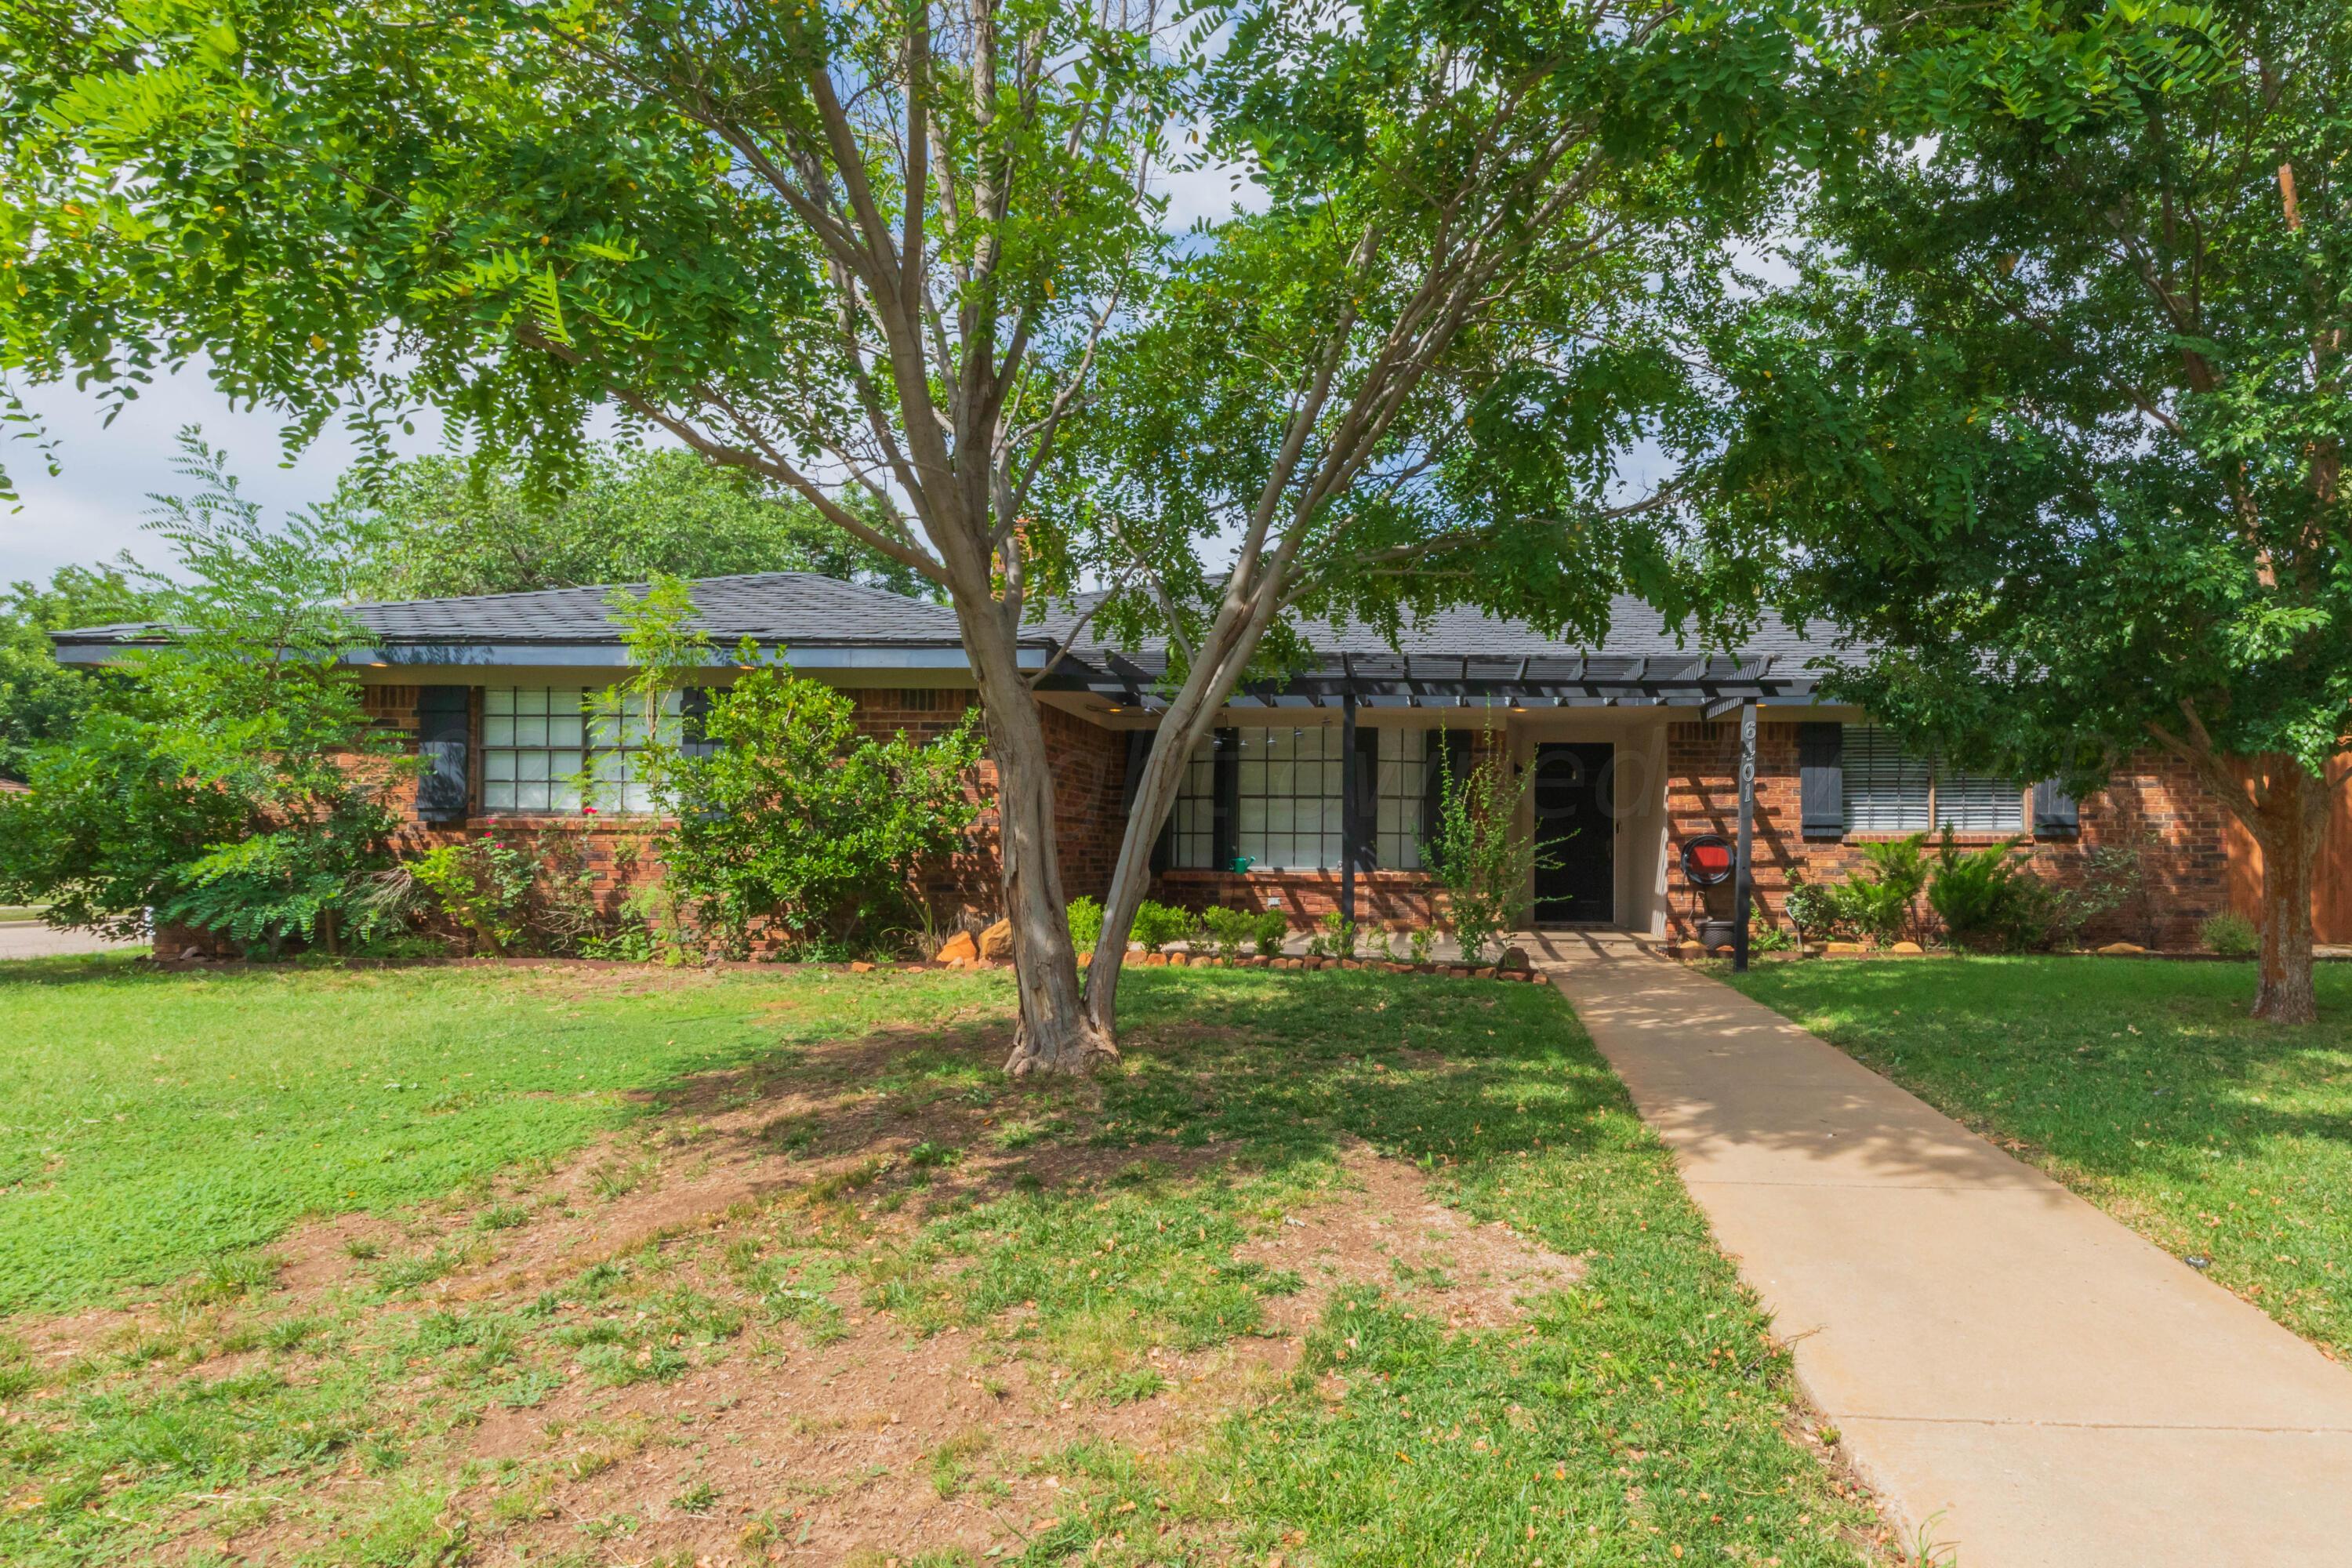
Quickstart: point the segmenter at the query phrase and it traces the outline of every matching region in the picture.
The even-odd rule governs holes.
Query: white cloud
[[[61,565],[108,559],[126,547],[152,565],[166,563],[142,530],[154,495],[188,489],[175,468],[178,430],[197,424],[209,442],[229,453],[231,470],[271,520],[329,496],[357,449],[341,431],[331,426],[287,468],[279,438],[283,419],[269,410],[236,408],[193,365],[176,374],[161,375],[108,427],[95,396],[67,383],[27,389],[25,402],[40,418],[62,470],[52,477],[31,441],[10,442],[4,456],[23,501],[19,510],[0,510],[0,580],[46,576]],[[420,417],[417,436],[401,440],[403,453],[429,451],[438,444],[439,419]]]

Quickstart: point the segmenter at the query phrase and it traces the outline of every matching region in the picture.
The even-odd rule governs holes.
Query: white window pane
[[[510,751],[494,751],[485,752],[485,779],[509,781],[515,777],[516,761],[515,754]]]
[[[559,811],[576,812],[581,805],[580,792],[576,784],[567,781],[558,781],[551,784],[551,808]]]
[[[510,687],[492,687],[485,689],[485,714],[511,715],[514,710],[515,690]]]
[[[549,786],[544,783],[523,783],[515,786],[519,810],[549,810]]]
[[[583,744],[584,720],[576,715],[551,716],[547,728],[547,741],[550,745],[577,748]]]
[[[1262,833],[1268,826],[1267,802],[1262,798],[1244,797],[1238,802],[1238,825],[1240,831],[1245,834]]]
[[[1999,834],[2022,831],[2022,792],[2015,785],[1996,778],[1955,774],[1937,778],[1936,798],[1939,826],[1948,823],[1958,832],[1967,834]]]
[[[507,746],[514,743],[514,720],[509,716],[500,717],[486,717],[484,722],[484,745],[488,746]]]
[[[583,753],[577,749],[550,751],[548,766],[550,778],[564,778],[580,773],[583,763]]]
[[[1288,760],[1277,760],[1267,764],[1261,787],[1263,793],[1270,795],[1289,795],[1296,786],[1297,764]],[[1251,791],[1245,782],[1244,793],[1259,793],[1259,791]]]
[[[486,807],[493,811],[515,809],[516,801],[515,786],[510,783],[486,783],[484,795]]]
[[[1275,830],[1288,831],[1295,827],[1297,819],[1297,803],[1289,798],[1278,798],[1261,803],[1246,803],[1261,806],[1265,826]]]
[[[515,742],[518,746],[528,747],[544,746],[548,741],[548,721],[542,716],[518,717],[515,727]]]
[[[516,753],[519,778],[525,781],[545,781],[549,776],[548,765],[549,756],[545,751],[526,751]]]
[[[649,813],[656,809],[656,803],[651,786],[641,784],[631,784],[624,790],[624,810],[634,813]]]

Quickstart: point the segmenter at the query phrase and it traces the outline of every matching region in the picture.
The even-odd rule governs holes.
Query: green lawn
[[[2352,1357],[2352,965],[2322,964],[2316,975],[2322,1023],[2296,1030],[2257,1025],[2244,1016],[2255,980],[2251,965],[2044,957],[1922,963],[1844,961],[1762,965],[1732,982],[1977,1130],[1990,1134],[2179,1257],[2209,1259],[2211,1276],[2340,1357]]]
[[[5,1047],[8,1115],[48,1151],[0,1204],[0,1257],[36,1258],[62,1280],[18,1289],[45,1306],[137,1294],[198,1257],[264,1239],[304,1209],[404,1204],[403,1237],[333,1288],[289,1286],[253,1251],[219,1256],[105,1342],[60,1367],[0,1348],[0,1562],[30,1565],[156,1561],[340,1563],[759,1562],[768,1543],[803,1543],[812,1561],[987,1563],[1227,1563],[1855,1564],[1878,1560],[1868,1506],[1800,1442],[1786,1360],[1622,1090],[1552,989],[1345,973],[1141,971],[1126,982],[1125,1066],[1099,1082],[1015,1088],[1001,1079],[1011,988],[1002,975],[691,977],[473,971],[151,976],[115,966],[21,971],[0,982],[0,1007],[37,1021]],[[1455,1212],[1583,1262],[1586,1274],[1505,1322],[1449,1328],[1443,1268],[1328,1285],[1290,1371],[1235,1389],[1214,1421],[1171,1450],[1134,1423],[1194,1367],[1292,1333],[1273,1324],[1309,1279],[1244,1255],[1306,1215],[1344,1213],[1366,1147]],[[502,1279],[497,1258],[545,1228],[588,1227],[747,1147],[774,1181],[761,1199],[551,1279]],[[826,1417],[834,1378],[925,1375],[941,1359],[971,1368],[946,1386],[1002,1417],[940,1438],[918,1462],[828,1476],[824,1453],[937,1414]],[[605,1133],[630,1182],[559,1193],[543,1163]],[[858,1508],[984,1533],[848,1546]],[[480,1287],[438,1304],[419,1289],[454,1268]]]
[[[774,977],[738,972],[712,977],[625,972],[478,971],[157,973],[111,958],[0,963],[0,1011],[8,1042],[0,1051],[0,1312],[87,1303],[116,1289],[163,1284],[214,1255],[272,1240],[303,1215],[386,1209],[439,1195],[518,1162],[554,1158],[645,1110],[624,1095],[791,1041],[943,1016],[990,994],[979,980],[941,978],[915,988],[819,981],[786,988]]]

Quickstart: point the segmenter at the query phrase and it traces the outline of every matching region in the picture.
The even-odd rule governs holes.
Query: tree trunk
[[[964,638],[985,707],[990,753],[997,770],[1000,865],[1004,914],[1011,925],[1019,1000],[1019,1021],[1005,1071],[1015,1078],[1060,1073],[1086,1073],[1118,1058],[1112,1034],[1093,1023],[1079,983],[1058,871],[1053,780],[1037,703],[1017,664],[1015,638],[981,616],[964,618]]]
[[[1213,719],[1215,709],[1196,709],[1190,729],[1180,721],[1171,724],[1173,712],[1164,716],[1160,732],[1135,789],[1105,906],[1101,930],[1087,974],[1087,1000],[1090,1020],[1107,1036],[1116,1034],[1118,991],[1130,929],[1150,885],[1151,848],[1178,795],[1191,753],[1208,727],[1202,715]]]
[[[2311,874],[2328,802],[2324,784],[2291,759],[2272,773],[2268,793],[2248,819],[2263,855],[2260,982],[2251,1016],[2275,1024],[2307,1024],[2316,1021],[2314,973]]]

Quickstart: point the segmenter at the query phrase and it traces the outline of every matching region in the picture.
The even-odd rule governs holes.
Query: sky
[[[142,531],[153,495],[188,490],[175,468],[178,431],[193,423],[212,444],[226,450],[242,491],[260,502],[269,521],[330,496],[355,448],[339,431],[328,430],[289,468],[281,467],[280,418],[267,409],[242,412],[213,387],[201,367],[192,366],[175,375],[162,375],[109,426],[101,426],[102,411],[95,395],[65,384],[26,389],[26,404],[41,420],[61,471],[52,477],[32,441],[11,441],[1,454],[22,500],[19,509],[0,508],[0,582],[47,577],[61,565],[109,559],[126,548],[151,565],[166,565],[169,559]],[[403,441],[404,452],[430,451],[437,441],[437,421],[420,420],[417,437]]]

